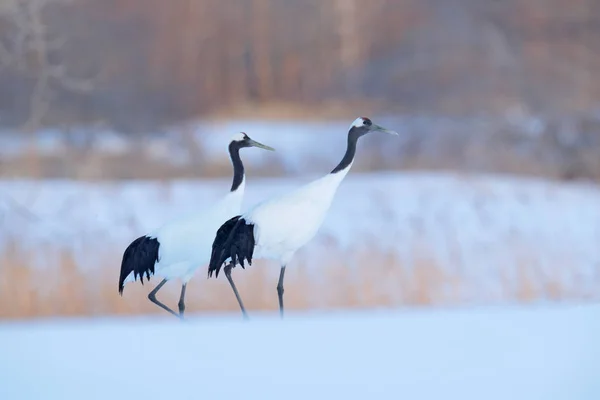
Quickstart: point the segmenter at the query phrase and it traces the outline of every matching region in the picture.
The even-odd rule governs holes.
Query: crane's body
[[[316,235],[324,220],[331,205],[338,187],[350,169],[349,165],[347,168],[334,174],[329,174],[281,196],[273,198],[262,203],[245,213],[243,217],[248,225],[254,225],[255,248],[254,257],[259,258],[271,259],[277,261],[282,265],[286,265],[293,257],[296,251],[305,245]],[[275,223],[265,223],[271,220]]]
[[[157,259],[153,265],[153,270],[145,269],[142,262],[134,263],[141,268],[134,268],[124,280],[124,284],[134,281],[148,271],[149,277],[156,276],[170,280],[179,279],[182,284],[186,284],[194,274],[197,268],[209,262],[213,237],[212,232],[216,231],[222,223],[240,212],[245,189],[243,181],[239,188],[230,192],[222,199],[210,207],[201,211],[184,215],[166,223],[154,231],[141,237],[145,248],[137,247],[137,251],[146,250],[140,254],[157,252]]]
[[[358,139],[370,131],[381,131],[392,134],[398,134],[372,123],[368,118],[359,118],[352,123],[348,136],[348,145],[342,161],[328,174],[288,193],[274,197],[256,205],[244,213],[231,218],[220,227],[214,239],[208,273],[210,277],[214,271],[216,278],[224,262],[228,264],[223,268],[243,312],[246,316],[243,304],[231,277],[231,269],[239,263],[243,269],[245,260],[251,265],[253,259],[260,258],[272,259],[278,261],[281,268],[277,289],[279,298],[280,312],[283,316],[283,281],[286,267],[297,251],[305,245],[316,235],[324,220],[340,184],[349,171],[353,163]]]
[[[139,237],[128,246],[123,255],[119,283],[119,293],[122,294],[126,283],[135,282],[138,278],[143,285],[144,275],[148,281],[154,275],[164,278],[148,296],[151,301],[176,316],[182,317],[185,308],[184,301],[186,285],[198,268],[207,264],[210,258],[214,233],[222,223],[240,212],[245,190],[245,179],[244,168],[238,151],[245,147],[258,147],[270,150],[273,149],[250,139],[245,133],[234,136],[228,148],[234,169],[234,175],[231,190],[219,201],[208,208],[182,216],[166,223],[151,233]],[[180,279],[182,287],[178,314],[156,299],[155,294],[168,280]]]

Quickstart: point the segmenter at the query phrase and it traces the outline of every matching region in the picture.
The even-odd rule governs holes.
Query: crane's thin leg
[[[172,310],[167,306],[162,303],[156,299],[156,294],[164,285],[167,281],[167,279],[163,279],[148,295],[148,299],[155,304],[177,317],[179,317],[179,315]]]
[[[233,290],[240,307],[243,315],[244,319],[248,319],[248,316],[244,306],[241,298],[235,285],[231,276],[232,264],[230,263],[224,267],[224,272]]]
[[[285,265],[281,267],[280,274],[277,287],[277,290],[279,302],[280,317],[283,318],[284,312],[283,296],[284,292],[284,288],[283,284],[286,266]]]
[[[179,311],[179,317],[183,319],[185,309],[185,305],[184,301],[186,290],[187,283],[186,283],[182,285],[182,287],[180,297],[178,305]]]

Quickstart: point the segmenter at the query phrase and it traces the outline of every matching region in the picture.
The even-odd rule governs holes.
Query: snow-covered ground
[[[227,120],[195,125],[193,129],[195,139],[202,147],[204,160],[210,163],[228,163],[229,159],[222,157],[229,132],[245,132],[252,137],[275,148],[275,153],[266,155],[259,151],[244,151],[244,160],[259,167],[267,165],[275,160],[280,163],[287,175],[318,174],[333,168],[342,157],[346,147],[346,133],[352,121],[280,121]],[[401,155],[402,147],[409,138],[409,127],[414,126],[416,122],[398,118],[375,118],[379,124],[399,132],[399,137],[390,137],[386,134],[376,133],[361,141],[360,146],[363,153],[377,149],[381,157],[397,157]],[[367,159],[357,155],[354,166],[355,169],[363,167]]]
[[[8,160],[22,157],[30,152],[41,156],[64,157],[79,149],[107,156],[144,155],[148,159],[181,167],[187,165],[224,165],[229,163],[225,149],[231,136],[238,132],[244,131],[257,140],[276,148],[277,152],[266,157],[258,151],[246,151],[243,158],[264,172],[266,166],[278,165],[278,171],[291,175],[318,173],[333,166],[342,155],[346,144],[345,133],[357,114],[345,119],[320,120],[316,119],[296,120],[235,119],[197,120],[156,131],[144,132],[144,141],[134,140],[140,135],[128,135],[102,128],[88,127],[72,128],[67,132],[57,129],[40,130],[31,136],[0,130],[0,158]],[[401,157],[418,157],[429,161],[448,156],[448,146],[459,145],[465,148],[470,161],[464,166],[495,168],[493,163],[487,164],[494,141],[489,142],[491,133],[503,129],[518,132],[522,142],[514,148],[515,152],[531,152],[531,144],[543,135],[547,122],[537,117],[511,115],[501,118],[484,117],[454,118],[432,115],[425,116],[397,115],[382,116],[372,115],[373,121],[401,133],[399,137],[391,138],[383,134],[373,134],[361,141],[360,152],[366,156],[356,158],[354,169],[384,168],[390,165],[397,165]],[[477,143],[477,157],[468,147]],[[453,160],[455,167],[461,164],[460,160]],[[574,135],[561,135],[559,139]]]
[[[288,314],[286,320],[256,315],[248,322],[224,317],[201,318],[180,322],[169,316],[157,318],[54,320],[0,324],[0,398],[4,400],[181,399],[201,398],[222,399],[347,399],[568,400],[597,400],[600,396],[600,305],[565,305],[549,307],[515,307],[389,312]]]
[[[558,281],[563,292],[575,292],[586,298],[599,298],[600,275],[600,189],[594,185],[553,183],[537,180],[490,176],[466,176],[450,174],[398,173],[351,174],[341,186],[323,227],[315,239],[298,254],[295,265],[324,268],[335,260],[346,268],[371,268],[364,261],[377,255],[409,270],[425,263],[461,279],[463,300],[496,300],[502,298],[507,283],[529,274],[528,281],[543,284]],[[16,247],[28,256],[31,266],[56,266],[62,252],[72,253],[79,268],[106,268],[109,261],[116,271],[122,252],[132,239],[155,228],[171,217],[200,208],[216,199],[228,189],[229,180],[160,183],[146,182],[90,183],[59,181],[0,181],[0,251]],[[249,176],[245,208],[272,194],[291,189],[311,178],[277,179],[254,179]],[[436,295],[445,296],[441,289]]]
[[[113,131],[82,129],[71,132],[68,143],[64,132],[50,129],[38,131],[34,136],[17,135],[0,131],[0,157],[6,159],[23,156],[31,148],[39,155],[60,157],[66,155],[68,149],[75,149],[93,145],[89,150],[98,154],[115,155],[135,154],[141,150],[154,159],[178,165],[185,165],[197,160],[191,158],[199,155],[189,150],[192,142],[201,153],[202,162],[206,165],[215,164],[229,165],[227,146],[232,136],[239,132],[246,132],[250,137],[276,148],[277,152],[266,155],[260,151],[244,151],[243,157],[246,162],[259,167],[275,163],[283,166],[287,174],[313,173],[321,171],[324,166],[335,166],[335,162],[342,157],[346,144],[346,133],[353,119],[346,121],[289,121],[243,120],[197,121],[190,124],[174,127],[164,132],[148,132],[143,141],[132,140],[132,136],[123,135]],[[402,133],[408,129],[407,122],[399,119],[381,118],[376,121],[387,124]],[[384,134],[374,134],[368,141],[364,140],[361,147],[366,149],[381,143]],[[387,138],[388,145],[398,150],[405,140],[406,136],[394,138]],[[357,167],[363,160],[357,160]]]

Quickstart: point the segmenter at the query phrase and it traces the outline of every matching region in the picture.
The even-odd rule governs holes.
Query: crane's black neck
[[[229,146],[229,150],[230,156],[233,166],[234,171],[232,185],[230,191],[232,192],[236,191],[244,180],[244,167],[240,157],[239,152],[241,147],[238,142],[231,142]]]
[[[342,159],[338,165],[330,172],[333,174],[342,171],[349,167],[354,159],[356,151],[358,139],[363,135],[358,129],[352,128],[348,134],[347,144],[347,148],[345,153]]]

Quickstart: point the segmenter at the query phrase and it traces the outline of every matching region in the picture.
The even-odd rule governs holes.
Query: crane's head
[[[252,139],[244,132],[241,132],[234,135],[231,140],[231,145],[234,145],[239,148],[255,147],[271,151],[275,151],[275,149],[271,147],[258,142]]]
[[[372,122],[370,118],[364,117],[359,117],[353,122],[350,128],[350,133],[358,136],[359,137],[371,132],[381,132],[397,136],[398,134],[397,132],[387,129]]]

